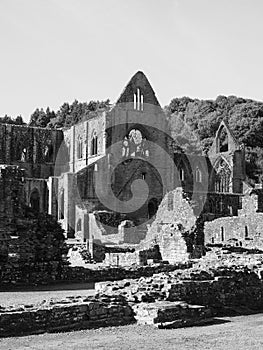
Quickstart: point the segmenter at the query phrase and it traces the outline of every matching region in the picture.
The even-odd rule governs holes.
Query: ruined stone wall
[[[165,264],[158,264],[142,266],[107,266],[91,269],[83,267],[71,267],[56,261],[52,261],[36,265],[33,263],[26,263],[22,266],[17,263],[11,264],[0,264],[0,289],[7,290],[16,286],[34,285],[64,283],[88,283],[102,281],[113,281],[122,280],[128,278],[134,279],[144,276],[151,276],[156,273],[173,271],[179,269],[186,268],[192,265],[191,263],[183,264],[175,264],[171,265]]]
[[[171,262],[188,260],[190,252],[185,239],[183,238],[184,233],[193,231],[196,225],[196,217],[192,208],[181,187],[176,189],[167,193],[159,206],[155,219],[149,228],[145,240],[140,244],[145,247],[150,247],[153,243],[159,245],[161,254],[163,260],[167,260]]]
[[[58,180],[57,198],[58,202],[58,217],[60,224],[61,222],[62,227],[65,231],[68,238],[72,238],[74,234],[75,228],[75,215],[76,209],[75,211],[76,202],[78,199],[78,193],[76,192],[75,177],[74,173],[63,173]]]
[[[31,206],[30,200],[32,193],[37,191],[39,195],[39,211],[47,213],[48,212],[49,202],[49,194],[48,190],[47,181],[46,179],[26,178],[25,179],[24,189],[25,193],[25,203],[27,206]]]
[[[128,252],[124,253],[106,253],[105,255],[104,264],[108,265],[117,266],[130,266],[134,264],[139,265],[140,265],[141,261],[139,252]]]
[[[258,212],[258,196],[255,194],[247,194],[242,197],[242,208],[238,212],[238,216],[234,217],[225,217],[216,219],[210,222],[205,222],[204,230],[205,244],[226,244],[236,246],[241,246],[247,248],[254,248],[263,249],[263,213]]]
[[[0,237],[0,259],[1,263],[5,263],[14,256],[16,257],[18,253],[13,247],[16,245],[17,238],[17,217],[21,217],[23,214],[20,197],[23,197],[23,185],[21,179],[25,172],[20,170],[14,166],[3,166],[3,164],[0,168]]]
[[[0,254],[4,260],[8,258],[9,250],[10,243],[12,239],[12,235],[16,235],[16,217],[20,217],[23,215],[21,198],[25,197],[24,196],[23,189],[23,184],[22,180],[24,177],[25,171],[20,169],[16,166],[9,166],[1,165],[0,168]]]
[[[243,266],[241,267],[231,267],[208,268],[201,270],[195,267],[181,271],[180,270],[168,273],[156,274],[151,277],[134,280],[130,280],[111,282],[102,282],[96,283],[95,288],[99,295],[121,295],[126,297],[129,302],[136,303],[146,302],[150,303],[163,300],[168,301],[184,301],[188,303],[211,307],[214,316],[223,315],[235,310],[250,310],[259,311],[263,309],[263,293],[262,272],[258,273]]]
[[[109,326],[116,326],[128,324],[135,322],[134,313],[132,309],[124,298],[118,297],[107,298],[79,297],[73,298],[66,298],[62,300],[54,302],[47,302],[37,305],[22,305],[18,307],[13,307],[1,308],[0,313],[0,337],[45,332],[60,331],[95,328]]]
[[[55,130],[43,128],[38,128],[25,126],[21,126],[5,124],[0,124],[0,131],[1,140],[0,145],[0,163],[10,165],[18,165],[26,169],[26,177],[42,178],[46,178],[52,175],[54,170],[54,164],[56,160],[56,156],[61,143],[63,139],[63,134],[61,130]]]
[[[98,112],[94,117],[86,121],[81,122],[73,126],[68,129],[63,129],[64,139],[64,143],[66,151],[68,154],[68,167],[69,171],[75,173],[95,162],[102,156],[105,155],[106,136],[105,129],[105,112]],[[93,155],[92,152],[92,138],[97,135],[97,154]],[[79,151],[81,146],[81,152]]]

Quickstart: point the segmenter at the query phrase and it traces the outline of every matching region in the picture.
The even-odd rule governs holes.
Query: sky
[[[65,102],[99,100],[109,99],[115,102],[130,79],[138,70],[142,70],[149,80],[161,105],[166,106],[173,97],[186,96],[203,99],[213,99],[220,95],[235,95],[263,101],[263,0],[257,0],[16,0],[0,0],[0,116],[8,115],[14,117],[21,114],[26,122],[36,108],[50,108],[56,111]]]

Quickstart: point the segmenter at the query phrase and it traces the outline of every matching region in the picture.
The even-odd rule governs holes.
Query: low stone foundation
[[[130,302],[134,303],[162,301],[183,301],[192,304],[196,304],[206,306],[212,309],[214,316],[228,314],[229,310],[233,310],[240,308],[245,308],[251,311],[256,311],[263,310],[263,290],[262,271],[257,273],[245,267],[239,268],[229,268],[223,267],[216,269],[210,269],[201,271],[193,268],[191,269],[158,274],[146,278],[142,277],[136,280],[125,280],[118,282],[106,282],[96,283],[95,287],[99,295],[122,295]]]
[[[60,301],[45,303],[38,305],[26,305],[19,307],[14,307],[0,308],[0,337],[28,334],[59,331],[64,331],[102,327],[109,326],[116,326],[129,324],[135,322],[134,313],[132,309],[124,298],[120,297],[105,297],[97,299],[90,297],[85,298],[80,297],[66,298]]]
[[[176,328],[199,324],[206,320],[211,319],[212,313],[210,309],[204,306],[196,305],[190,305],[185,302],[174,302],[160,301],[162,302],[148,303],[142,303],[134,305],[133,308],[137,322],[140,324],[151,324],[155,325],[160,328]]]
[[[256,264],[250,267],[237,265],[241,262],[238,258],[235,265],[226,266],[223,260],[221,266],[205,268],[205,259],[201,260],[192,268],[176,270],[170,265],[158,267],[164,269],[162,273],[154,274],[154,269],[149,270],[150,266],[145,267],[144,271],[152,274],[148,277],[110,282],[110,281],[96,283],[96,289],[97,293],[95,297],[69,297],[59,301],[44,302],[37,305],[24,305],[17,307],[0,307],[0,336],[7,336],[56,331],[82,329],[129,324],[134,322],[150,324],[154,324],[160,328],[174,328],[204,324],[216,316],[235,315],[245,313],[259,312],[263,310],[263,264],[262,255],[252,259]],[[105,271],[99,271],[106,279]]]

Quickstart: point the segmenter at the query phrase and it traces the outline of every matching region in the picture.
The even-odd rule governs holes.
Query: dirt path
[[[197,327],[173,330],[160,330],[156,329],[151,326],[142,326],[134,325],[130,326],[80,331],[76,332],[53,334],[46,334],[23,337],[0,339],[0,350],[27,350],[31,349],[38,350],[85,350],[107,350],[138,350],[195,350],[263,350],[263,314],[256,315],[244,316],[220,319],[224,322],[203,327]]]

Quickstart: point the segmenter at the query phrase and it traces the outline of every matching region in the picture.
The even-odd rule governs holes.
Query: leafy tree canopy
[[[110,101],[109,99],[105,101],[100,101],[80,102],[76,100],[71,104],[67,103],[63,103],[57,112],[51,111],[48,107],[45,112],[43,109],[36,109],[31,116],[29,126],[45,127],[54,128],[58,128],[69,127],[76,124],[81,121],[87,120],[91,118],[95,115],[97,111],[102,110],[108,110],[110,107]]]
[[[172,134],[175,137],[189,135],[189,129],[201,142],[195,142],[196,150],[200,152],[209,149],[220,123],[223,119],[227,121],[237,140],[245,145],[247,156],[247,168],[249,177],[255,181],[259,181],[260,174],[263,174],[263,102],[256,101],[233,96],[219,96],[214,100],[206,100],[192,99],[188,97],[176,98],[172,99],[169,105],[165,107]],[[188,136],[188,141],[184,140],[184,148],[186,152],[193,140]],[[179,140],[179,144],[183,141]]]

